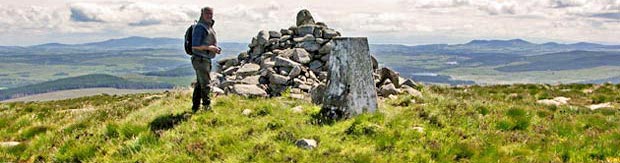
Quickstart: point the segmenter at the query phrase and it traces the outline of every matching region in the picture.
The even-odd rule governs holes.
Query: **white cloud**
[[[266,1],[230,0],[228,1],[209,1],[209,5],[215,8],[216,29],[218,33],[218,38],[224,41],[248,41],[260,30],[278,30],[295,24],[295,14],[302,8],[308,8],[317,21],[321,21],[347,35],[376,37],[378,41],[413,36],[402,42],[424,42],[416,39],[427,39],[434,42],[427,43],[452,43],[430,38],[480,38],[546,38],[550,40],[567,40],[584,39],[577,41],[618,42],[620,23],[620,0],[392,0],[379,2],[367,0],[358,0],[328,1],[324,0],[308,1],[287,0],[275,1]],[[172,2],[160,0],[147,2],[142,0],[107,2],[90,2],[68,3],[51,0],[50,4],[60,4],[47,6],[27,5],[17,7],[13,4],[7,5],[0,4],[0,45],[30,44],[52,42],[83,42],[136,35],[151,37],[181,37],[185,29],[199,16],[200,2],[185,0],[178,0],[184,2]],[[13,38],[25,35],[29,37]]]
[[[470,2],[470,0],[404,0],[404,3],[407,3],[413,5],[414,7],[421,8],[437,8],[454,7],[458,7],[468,5]]]

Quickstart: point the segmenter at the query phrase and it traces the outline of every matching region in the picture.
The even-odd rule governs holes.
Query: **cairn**
[[[340,32],[330,28],[324,22],[316,22],[309,11],[304,9],[298,12],[297,16],[296,25],[279,31],[272,31],[262,30],[253,38],[248,46],[249,50],[242,52],[236,57],[224,59],[217,61],[219,68],[212,76],[211,84],[215,93],[236,94],[244,96],[251,96],[268,97],[279,96],[286,90],[290,88],[291,97],[305,98],[311,96],[314,103],[321,103],[328,78],[328,64],[331,52],[334,46],[331,40],[340,36]],[[400,93],[416,87],[417,85],[413,80],[401,78],[399,74],[388,68],[378,68],[377,60],[372,56],[373,75],[377,89],[379,95],[387,96]]]

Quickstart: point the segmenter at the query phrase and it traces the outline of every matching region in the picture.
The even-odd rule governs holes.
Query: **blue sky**
[[[0,45],[29,45],[53,42],[68,43],[82,43],[131,36],[158,37],[170,37],[181,38],[185,29],[198,15],[198,10],[205,5],[215,7],[216,30],[221,41],[236,42],[247,42],[260,30],[277,30],[294,25],[296,12],[303,8],[309,9],[317,21],[325,22],[329,26],[340,31],[346,36],[367,36],[372,43],[424,44],[439,43],[463,43],[473,39],[506,39],[521,38],[540,43],[550,41],[570,43],[583,41],[610,44],[620,44],[620,0],[386,0],[382,1],[360,0],[343,0],[339,1],[321,0],[290,0],[254,1],[250,0],[202,1],[180,0],[174,1],[152,0],[115,1],[111,0],[51,0],[45,1],[22,0],[0,2]]]

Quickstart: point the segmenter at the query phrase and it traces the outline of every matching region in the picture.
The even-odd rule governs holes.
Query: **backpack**
[[[193,30],[195,26],[200,25],[202,25],[197,23],[193,24],[189,27],[187,29],[185,33],[184,47],[185,49],[186,54],[190,55],[191,57],[192,53],[192,40]]]
[[[194,25],[189,26],[186,31],[185,34],[184,46],[186,54],[188,55],[192,55],[192,38],[194,26],[197,24],[192,24]]]

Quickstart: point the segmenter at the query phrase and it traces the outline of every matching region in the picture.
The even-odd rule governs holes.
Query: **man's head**
[[[209,7],[205,7],[201,9],[201,18],[205,19],[203,20],[205,21],[209,21],[213,19],[213,8]]]

